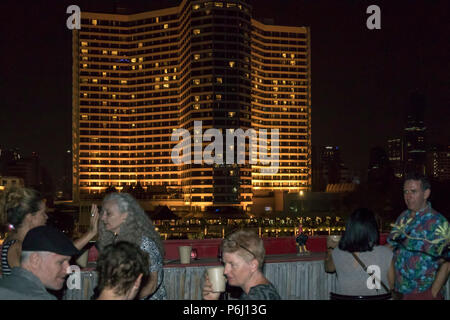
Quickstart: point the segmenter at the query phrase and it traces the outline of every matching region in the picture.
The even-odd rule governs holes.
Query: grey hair
[[[116,241],[125,241],[133,243],[140,247],[142,243],[142,237],[145,236],[155,242],[162,257],[164,257],[164,247],[160,235],[155,229],[151,220],[134,197],[127,193],[111,193],[104,197],[102,207],[106,202],[114,201],[118,206],[120,213],[128,213],[126,220],[121,224],[119,233],[117,237]],[[105,247],[114,242],[114,234],[110,231],[106,230],[104,223],[100,220],[99,227],[99,231],[98,246],[100,251]]]
[[[28,261],[30,257],[33,253],[39,254],[42,258],[46,257],[51,252],[43,251],[22,251],[21,254],[21,264],[26,264]]]

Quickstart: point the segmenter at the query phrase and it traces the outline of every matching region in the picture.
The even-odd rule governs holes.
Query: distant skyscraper
[[[162,188],[168,192],[164,197],[173,206],[202,210],[209,206],[235,206],[247,209],[251,205],[254,192],[275,190],[297,192],[311,189],[311,79],[310,34],[308,28],[267,25],[252,19],[251,8],[246,1],[183,1],[176,7],[127,15],[82,12],[81,30],[73,32],[73,186],[74,200],[98,197],[109,187],[125,190],[139,182],[144,189]],[[202,131],[213,128],[220,129],[224,135],[226,129],[255,129],[260,138],[260,129],[279,129],[279,171],[275,174],[260,173],[261,163],[248,165],[248,142],[246,146],[247,164],[206,165],[202,164],[173,164],[170,152],[179,141],[171,141],[171,135],[177,129],[185,129],[194,137],[194,121],[202,121]]]
[[[450,181],[450,145],[445,147],[443,146],[435,146],[431,147],[427,153],[427,173],[430,178],[440,181]]]
[[[325,187],[325,183],[323,181],[323,177],[322,177],[320,161],[319,149],[318,147],[313,145],[311,149],[312,169],[312,191],[316,192],[323,191]]]
[[[340,178],[341,156],[340,151],[338,146],[326,146],[321,148],[320,155],[320,160],[323,169],[323,173],[326,178],[326,183],[339,183]]]
[[[404,165],[404,155],[403,140],[400,138],[394,138],[388,140],[388,158],[390,165],[394,172],[395,177],[397,178],[401,178],[403,177]]]
[[[341,149],[337,146],[323,146],[318,149],[313,148],[313,191],[324,191],[328,184],[339,184],[352,182],[353,177],[349,169],[346,168],[341,158]]]
[[[37,153],[33,152],[31,156],[25,157],[16,157],[16,159],[8,162],[5,167],[3,175],[5,176],[18,177],[23,179],[25,187],[30,187],[40,191],[44,193],[51,193],[53,188],[53,183],[51,178],[45,168],[41,164],[39,156]]]
[[[426,154],[426,140],[425,142],[426,128],[424,122],[424,114],[426,106],[426,102],[424,96],[416,92],[411,96],[410,103],[407,107],[406,117],[407,115],[406,124],[404,131],[404,140],[403,138],[404,146],[405,168],[405,172],[412,171],[417,171],[425,174]]]
[[[64,152],[63,159],[63,175],[59,178],[58,183],[57,197],[60,199],[72,199],[72,185],[73,187],[72,178],[72,153],[70,149],[69,149]]]
[[[6,173],[5,171],[10,163],[14,163],[15,161],[19,160],[23,157],[22,156],[18,148],[6,148],[0,147],[0,175],[5,175]]]
[[[392,178],[393,172],[390,166],[388,155],[384,149],[380,147],[374,147],[370,149],[369,163],[368,170],[368,180],[369,184],[375,185],[377,184],[386,185],[391,178]]]

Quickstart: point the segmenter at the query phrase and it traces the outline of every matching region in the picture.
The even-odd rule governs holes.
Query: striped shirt
[[[3,276],[6,275],[10,275],[11,273],[11,268],[8,262],[8,252],[11,246],[12,245],[19,240],[11,240],[9,241],[4,243],[2,247],[1,254],[1,260],[2,272]]]

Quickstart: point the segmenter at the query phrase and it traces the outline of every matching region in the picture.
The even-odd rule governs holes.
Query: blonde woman
[[[12,268],[20,266],[20,260],[22,249],[22,243],[29,230],[46,224],[48,217],[46,213],[46,206],[44,197],[38,191],[27,188],[12,188],[5,191],[4,196],[0,205],[0,215],[2,218],[2,222],[12,226],[12,230],[3,244],[1,252],[1,259],[2,275],[10,275]],[[92,206],[90,229],[79,239],[74,242],[75,247],[80,250],[97,234],[97,227],[99,216],[96,207]]]
[[[224,266],[224,274],[227,279],[229,285],[239,287],[243,290],[240,300],[279,300],[281,299],[276,289],[264,275],[262,271],[265,255],[265,250],[262,239],[254,232],[247,230],[240,230],[233,233],[224,239],[222,243],[222,258]],[[203,287],[203,299],[208,300],[215,300],[219,299],[220,293],[213,292],[211,283],[207,275]]]

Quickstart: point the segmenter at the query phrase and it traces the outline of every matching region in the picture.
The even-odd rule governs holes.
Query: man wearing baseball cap
[[[12,269],[11,274],[0,280],[0,300],[56,300],[56,298],[45,289],[58,290],[62,289],[66,278],[71,256],[79,254],[78,250],[73,244],[71,240],[62,232],[49,226],[39,226],[29,231],[25,237],[22,245],[21,266]]]

